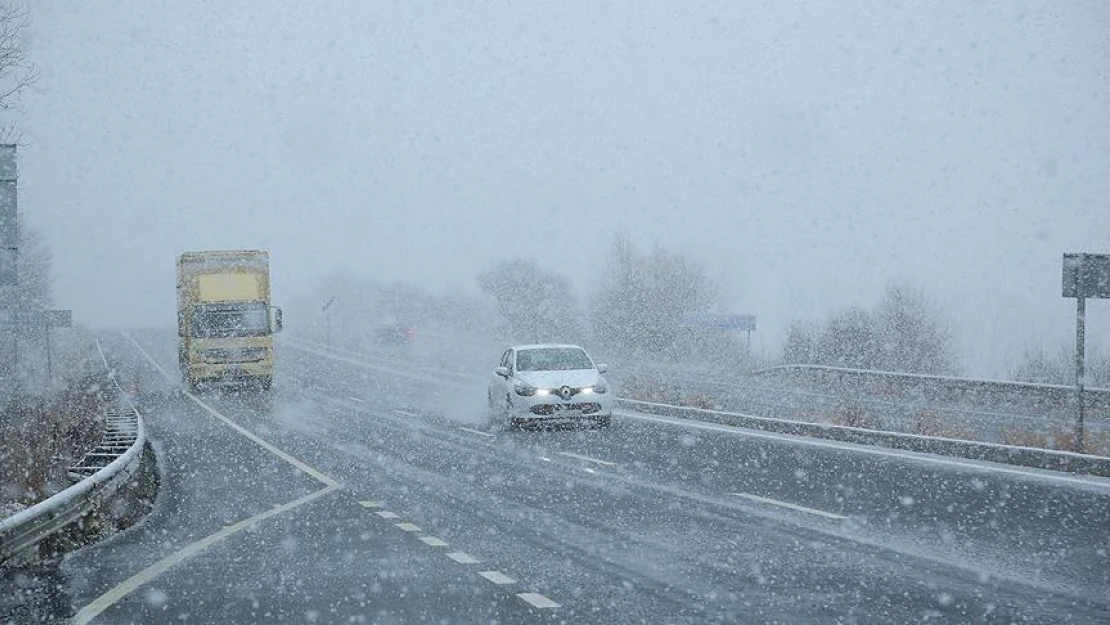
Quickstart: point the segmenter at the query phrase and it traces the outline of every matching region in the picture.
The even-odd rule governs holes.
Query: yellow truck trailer
[[[281,310],[270,303],[269,253],[263,251],[203,251],[182,253],[177,259],[177,281],[179,361],[184,381],[193,390],[209,386],[246,386],[268,390],[272,385],[274,366],[273,334],[282,330]]]

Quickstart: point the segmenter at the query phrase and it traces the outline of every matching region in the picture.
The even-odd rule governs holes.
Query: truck
[[[270,293],[269,254],[262,250],[185,252],[177,258],[177,317],[179,341],[178,357],[184,383],[193,392],[211,386],[268,389],[272,387],[274,371],[274,335],[282,329],[281,309],[272,305]]]

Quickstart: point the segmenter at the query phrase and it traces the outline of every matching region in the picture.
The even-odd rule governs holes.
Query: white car
[[[607,369],[605,364],[595,365],[584,349],[574,345],[542,344],[511,347],[504,352],[499,366],[494,369],[488,388],[488,396],[491,418],[494,423],[512,427],[533,423],[550,423],[589,420],[602,427],[607,427],[611,421],[613,399],[609,384],[602,375]]]

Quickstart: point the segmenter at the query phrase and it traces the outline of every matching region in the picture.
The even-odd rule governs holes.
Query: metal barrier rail
[[[1106,477],[1110,477],[1110,458],[1070,452],[876,430],[862,428],[770,418],[733,412],[728,412],[617,398],[617,406],[632,411],[786,434],[876,446],[1022,466]]]
[[[109,498],[138,472],[146,439],[145,426],[136,408],[131,404],[125,410],[109,412],[107,428],[102,443],[69,470],[70,478],[80,479],[76,484],[27,509],[0,521],[0,563],[21,553],[88,514]],[[108,364],[98,340],[97,350],[121,399],[123,392]]]

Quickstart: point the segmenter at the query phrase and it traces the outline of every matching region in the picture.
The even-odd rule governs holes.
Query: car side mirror
[[[503,366],[499,366],[494,369],[494,373],[499,376],[507,379],[509,376],[509,369]]]
[[[603,374],[607,372],[608,368],[607,364],[598,364],[597,363],[596,368],[599,374]]]

